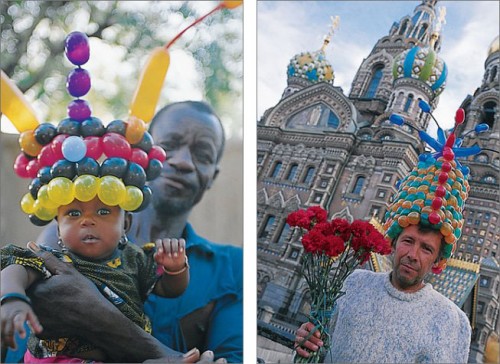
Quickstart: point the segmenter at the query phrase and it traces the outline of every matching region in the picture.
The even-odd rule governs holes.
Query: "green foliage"
[[[1,43],[1,68],[34,103],[41,121],[58,121],[66,116],[66,106],[72,99],[65,89],[66,75],[74,68],[64,56],[64,37],[74,30],[86,32],[91,42],[91,59],[84,67],[91,73],[92,89],[84,98],[91,103],[94,115],[101,118],[106,123],[115,118],[127,117],[128,107],[138,82],[140,74],[148,56],[154,47],[163,46],[184,28],[216,6],[218,2],[114,1],[2,1],[0,5]],[[242,9],[218,11],[184,34],[171,48],[171,52],[182,50],[195,64],[194,75],[188,70],[174,74],[169,70],[158,107],[176,99],[171,93],[186,83],[186,75],[196,79],[195,84],[203,96],[221,115],[229,135],[241,134],[242,122]]]

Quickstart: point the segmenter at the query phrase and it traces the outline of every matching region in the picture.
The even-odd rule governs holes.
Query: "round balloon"
[[[49,123],[42,123],[35,129],[34,134],[37,141],[39,143],[42,145],[45,145],[51,142],[54,137],[56,136],[57,132],[57,128],[53,125]]]
[[[35,135],[33,130],[29,130],[21,133],[19,139],[19,144],[23,152],[30,156],[35,157],[38,155],[42,148],[42,145],[36,140]]]
[[[81,175],[75,179],[74,184],[75,194],[75,198],[80,201],[84,202],[92,200],[97,194],[99,187],[99,178],[92,175]]]
[[[76,173],[75,163],[69,161],[64,159],[62,159],[56,162],[55,162],[51,168],[51,176],[54,178],[59,177],[63,177],[67,178],[71,180],[75,177]]]
[[[74,200],[74,186],[71,180],[64,177],[58,177],[53,179],[48,185],[48,194],[51,200],[56,203],[62,205],[66,205],[70,203]]]
[[[87,70],[81,68],[77,68],[72,70],[67,77],[67,81],[66,86],[69,94],[75,97],[79,97],[83,96],[88,93],[91,87],[91,81],[90,76]]]
[[[15,162],[14,163],[14,171],[19,177],[24,178],[29,178],[28,174],[26,170],[27,164],[28,164],[30,160],[24,153],[20,153],[16,158]]]
[[[131,147],[129,142],[122,135],[115,133],[106,133],[102,138],[103,152],[108,157],[116,157],[123,158],[129,161],[131,154]]]
[[[86,156],[94,159],[97,160],[100,158],[103,153],[102,142],[100,137],[98,136],[88,136],[84,138],[84,142],[86,146],[87,152],[86,151]]]
[[[21,209],[24,213],[29,214],[35,213],[34,212],[34,203],[35,201],[33,197],[30,193],[26,193],[21,200],[20,205],[21,205]]]
[[[91,110],[90,106],[86,100],[79,99],[71,101],[68,105],[67,110],[67,112],[69,117],[74,120],[78,122],[84,121],[84,120],[88,119],[91,115]]]
[[[126,195],[124,201],[123,201],[119,204],[121,208],[127,211],[132,211],[137,209],[141,204],[143,200],[143,196],[142,191],[138,188],[134,186],[127,186],[126,189]]]
[[[101,136],[105,133],[106,129],[100,119],[95,117],[90,117],[82,122],[81,125],[81,133],[83,137],[94,136]]]
[[[132,116],[127,121],[125,137],[130,144],[135,144],[140,142],[143,138],[144,133],[146,129],[146,124],[140,119],[136,117]]]
[[[69,34],[68,35],[65,40],[65,53],[70,62],[76,65],[81,65],[86,63],[89,59],[90,55],[90,51],[88,38],[86,34],[81,32],[76,31]]]
[[[77,162],[81,160],[85,156],[86,152],[86,146],[82,138],[77,136],[71,136],[64,140],[62,147],[62,151],[64,158],[72,162]]]
[[[115,206],[120,204],[125,198],[126,194],[126,190],[124,185],[122,181],[118,178],[114,176],[103,176],[100,180],[100,184],[98,190],[98,196],[101,201],[105,204],[111,206]]]

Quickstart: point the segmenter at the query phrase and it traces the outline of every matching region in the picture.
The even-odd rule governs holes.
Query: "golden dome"
[[[496,52],[499,52],[499,47],[500,43],[499,36],[497,36],[492,42],[490,45],[488,52],[488,56]]]

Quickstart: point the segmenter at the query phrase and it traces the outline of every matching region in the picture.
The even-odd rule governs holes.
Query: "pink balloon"
[[[148,167],[149,161],[148,155],[146,152],[139,148],[132,148],[132,153],[130,159],[130,161],[134,162],[138,164],[145,169]]]
[[[149,159],[157,159],[162,163],[164,163],[166,159],[166,153],[164,149],[159,146],[156,145],[151,148],[148,154]]]
[[[27,173],[29,178],[35,178],[37,175],[39,168],[40,170],[40,165],[37,158],[33,158],[35,159],[30,160],[27,165],[26,168],[26,173]]]
[[[115,133],[106,133],[102,138],[103,151],[109,159],[111,157],[116,157],[123,158],[129,160],[131,156],[131,147],[129,143],[125,138],[125,137],[119,134]]]
[[[52,166],[55,162],[61,159],[63,159],[62,152],[60,156],[60,157],[55,153],[51,143],[44,146],[40,152],[38,156],[38,162],[40,167],[48,166]]]
[[[65,139],[69,137],[69,135],[67,134],[60,134],[55,137],[50,144],[55,156],[57,157],[57,160],[62,159],[63,159],[62,146],[63,143]]]
[[[89,136],[84,138],[84,142],[87,148],[86,156],[95,159],[93,160],[98,160],[101,156],[103,153],[103,148],[102,144],[101,137],[95,136]]]
[[[16,158],[13,167],[16,174],[17,175],[22,178],[29,178],[29,176],[26,170],[26,168],[30,160],[31,159],[28,159],[24,153],[20,153]]]

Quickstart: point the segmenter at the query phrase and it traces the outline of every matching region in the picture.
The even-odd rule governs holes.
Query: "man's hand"
[[[316,351],[323,346],[323,342],[320,339],[320,333],[311,322],[303,323],[296,331],[295,343],[294,347],[298,355],[308,358],[310,354],[307,350],[303,349],[306,348],[312,351]],[[312,332],[315,328],[315,330],[312,334]]]

